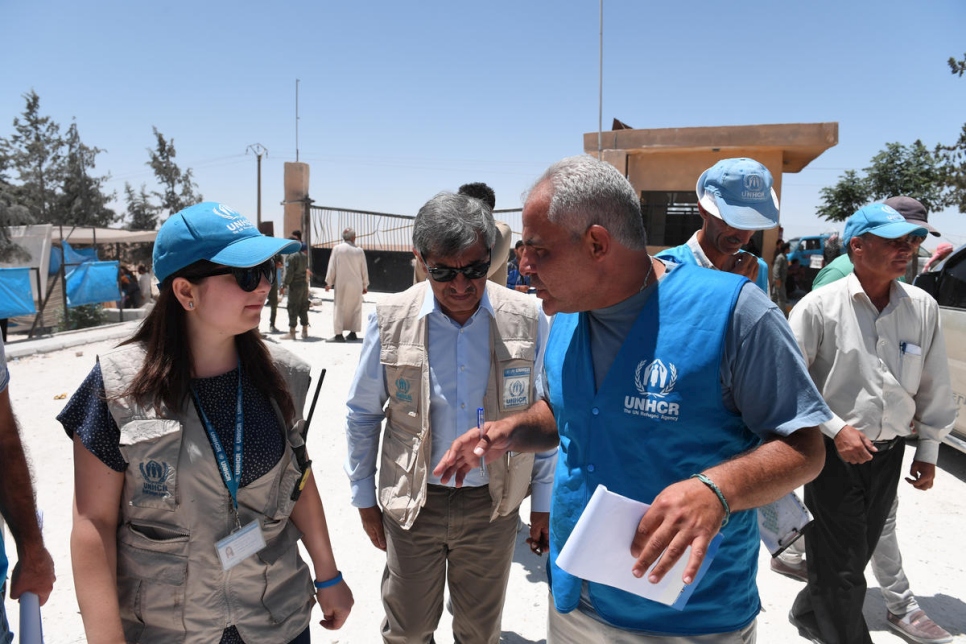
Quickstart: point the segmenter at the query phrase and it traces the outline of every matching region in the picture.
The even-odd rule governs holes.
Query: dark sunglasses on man
[[[458,274],[463,274],[468,280],[476,280],[487,276],[491,262],[491,250],[488,250],[488,259],[483,261],[459,268],[455,268],[442,266],[432,267],[426,264],[427,272],[432,279],[437,282],[448,282],[454,280]]]
[[[214,276],[232,274],[240,288],[246,292],[252,292],[257,289],[263,276],[271,286],[276,281],[276,269],[273,260],[268,260],[256,266],[240,268],[226,266],[217,268],[199,275],[190,275],[185,278],[190,279],[200,279]]]

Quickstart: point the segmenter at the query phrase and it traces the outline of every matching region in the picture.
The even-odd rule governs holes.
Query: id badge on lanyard
[[[243,526],[238,522],[237,503],[237,495],[243,469],[243,421],[242,372],[239,358],[234,442],[233,447],[233,468],[229,466],[227,455],[218,436],[206,415],[196,392],[192,391],[202,421],[214,451],[219,471],[231,498],[236,526],[230,535],[218,541],[215,547],[224,570],[228,570],[263,549],[266,545],[259,521],[257,519]]]

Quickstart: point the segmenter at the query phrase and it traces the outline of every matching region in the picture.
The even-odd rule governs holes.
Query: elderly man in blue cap
[[[802,635],[818,642],[858,644],[872,642],[862,611],[866,593],[865,570],[892,505],[902,473],[904,438],[914,432],[920,437],[907,481],[920,491],[932,488],[940,443],[955,419],[945,345],[936,301],[921,289],[897,281],[929,231],[883,203],[860,208],[847,222],[843,242],[855,268],[850,276],[807,294],[791,312],[789,322],[809,366],[809,372],[833,413],[833,419],[820,425],[826,445],[826,463],[820,475],[805,487],[805,502],[815,517],[806,542],[808,584],[795,600],[789,618]],[[949,641],[940,638],[918,641]]]
[[[656,256],[660,259],[668,259],[680,264],[696,264],[703,267],[743,275],[758,285],[767,294],[769,290],[767,262],[741,249],[747,244],[756,231],[774,228],[778,225],[779,203],[773,187],[773,177],[767,168],[756,160],[748,158],[728,158],[720,161],[700,175],[696,185],[699,213],[703,221],[702,226],[685,244],[665,250]]]

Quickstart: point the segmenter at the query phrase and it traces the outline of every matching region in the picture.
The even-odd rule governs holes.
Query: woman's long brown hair
[[[160,285],[160,293],[155,306],[133,336],[120,345],[141,344],[147,353],[138,374],[116,397],[131,397],[143,406],[153,405],[160,415],[165,408],[176,412],[184,409],[190,389],[191,367],[191,354],[187,339],[186,313],[174,294],[172,286],[174,277],[183,277],[195,283],[218,265],[202,260],[180,270]],[[277,402],[287,424],[294,422],[295,410],[292,397],[281,374],[275,366],[273,359],[256,328],[235,336],[235,341],[242,369],[257,387]]]

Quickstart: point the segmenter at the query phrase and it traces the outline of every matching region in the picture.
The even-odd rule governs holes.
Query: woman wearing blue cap
[[[75,499],[71,549],[76,591],[88,640],[94,642],[309,643],[309,625],[315,600],[322,606],[325,628],[340,629],[354,602],[334,560],[321,501],[305,451],[301,416],[309,381],[309,365],[286,351],[267,348],[257,330],[264,301],[276,274],[272,257],[297,251],[298,243],[262,236],[248,220],[220,203],[195,204],[168,219],[157,234],[153,266],[161,287],[156,306],[133,337],[103,356],[58,418],[74,441]],[[297,549],[300,538],[311,558],[315,581]]]

